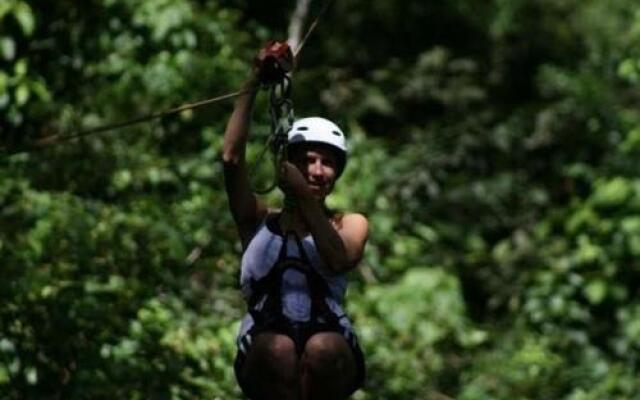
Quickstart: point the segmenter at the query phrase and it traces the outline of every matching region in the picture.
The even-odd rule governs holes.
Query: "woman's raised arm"
[[[233,112],[227,124],[224,139],[222,156],[224,169],[225,186],[231,211],[239,233],[243,248],[247,246],[261,220],[265,217],[267,210],[266,206],[262,204],[252,191],[248,174],[248,169],[246,163],[246,147],[249,135],[249,130],[254,101],[260,86],[256,71],[251,76],[245,83],[242,89],[242,93],[236,101]]]

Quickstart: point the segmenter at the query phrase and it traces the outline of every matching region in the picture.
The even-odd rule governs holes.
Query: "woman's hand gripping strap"
[[[288,43],[275,41],[271,40],[260,50],[254,61],[254,66],[257,71],[258,78],[263,85],[268,86],[278,84],[284,80],[287,74],[293,70],[294,64],[294,55]]]

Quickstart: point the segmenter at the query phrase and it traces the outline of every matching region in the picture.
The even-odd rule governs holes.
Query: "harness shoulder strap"
[[[302,241],[294,231],[288,231],[283,236],[283,242],[277,260],[267,275],[251,284],[252,290],[252,295],[249,302],[250,308],[253,309],[267,295],[263,308],[266,313],[273,314],[279,318],[284,318],[282,311],[282,284],[285,272],[289,269],[293,269],[305,275],[311,300],[310,321],[317,321],[320,316],[329,322],[338,318],[327,305],[326,298],[332,296],[329,287],[325,279],[312,266]],[[298,257],[287,255],[289,236],[293,236],[298,249]]]

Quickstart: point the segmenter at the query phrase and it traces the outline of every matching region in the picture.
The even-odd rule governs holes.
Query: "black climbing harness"
[[[298,354],[302,353],[306,341],[314,334],[320,331],[334,331],[339,332],[339,319],[343,316],[334,314],[326,300],[331,297],[330,289],[325,279],[312,267],[301,240],[294,232],[290,231],[283,236],[283,243],[276,262],[265,276],[257,280],[251,282],[251,296],[248,303],[250,313],[255,323],[249,333],[253,336],[265,331],[282,333],[292,338],[295,344]],[[309,319],[305,321],[292,321],[283,314],[283,285],[285,272],[294,270],[305,276],[311,302],[310,304]],[[290,236],[293,237],[298,248],[298,257],[291,256],[286,253]]]

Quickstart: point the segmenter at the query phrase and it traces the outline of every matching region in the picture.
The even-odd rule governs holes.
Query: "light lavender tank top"
[[[252,295],[251,282],[256,281],[267,275],[277,261],[285,237],[275,232],[271,223],[267,223],[268,217],[262,223],[242,256],[240,283],[244,299],[248,302]],[[283,314],[291,320],[305,322],[310,319],[311,309],[311,300],[306,275],[294,269],[290,269],[284,272],[282,284],[282,300]],[[319,255],[314,240],[310,234],[300,240],[311,265],[327,282],[331,295],[326,300],[331,310],[339,317],[344,315],[342,306],[347,287],[347,278],[343,275],[330,275]],[[297,241],[290,234],[287,239],[286,255],[300,257]],[[258,302],[258,309],[263,304],[264,298]]]

